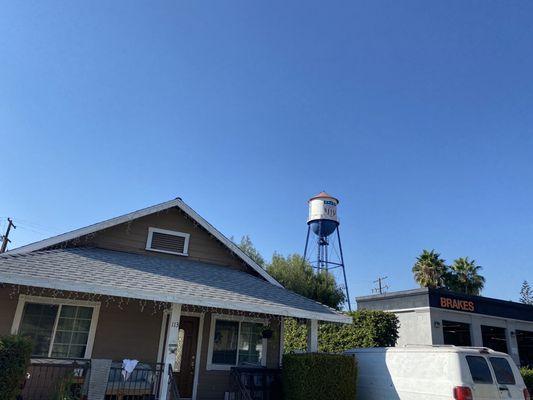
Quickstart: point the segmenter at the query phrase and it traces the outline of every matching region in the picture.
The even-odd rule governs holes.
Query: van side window
[[[499,384],[504,384],[515,385],[516,383],[513,372],[507,360],[503,358],[499,357],[490,357],[489,359],[495,373],[496,379]]]
[[[493,382],[492,376],[488,365],[484,357],[478,356],[466,356],[467,361],[472,378],[475,383],[479,383],[492,384]]]

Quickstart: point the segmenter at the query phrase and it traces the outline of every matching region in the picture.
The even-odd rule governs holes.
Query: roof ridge
[[[33,252],[81,237],[95,232],[149,215],[157,212],[176,207],[193,220],[238,257],[265,280],[275,286],[283,287],[260,266],[228,238],[219,231],[210,223],[202,217],[179,197],[174,199],[112,218],[77,229],[39,241],[10,250],[11,254],[15,254]]]

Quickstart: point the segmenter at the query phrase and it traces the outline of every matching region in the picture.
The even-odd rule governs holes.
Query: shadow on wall
[[[387,367],[386,358],[386,352],[376,353],[361,353],[355,354],[348,351],[347,354],[351,354],[355,356],[358,364],[357,391],[357,400],[374,400],[378,399],[395,400],[401,400],[397,391],[391,375]]]

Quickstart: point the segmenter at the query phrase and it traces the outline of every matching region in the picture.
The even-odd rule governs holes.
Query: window
[[[146,250],[161,252],[171,254],[186,256],[188,255],[188,249],[190,234],[174,231],[161,229],[150,227],[148,231]]]
[[[40,298],[21,295],[19,301],[15,318],[13,331],[21,335],[30,337],[34,344],[33,356],[67,358],[85,358],[90,356],[99,307],[98,303],[93,303],[71,300]]]
[[[266,359],[265,351],[266,349],[266,342],[262,335],[265,323],[264,321],[247,319],[232,319],[226,316],[213,316],[212,327],[209,348],[208,369],[229,369],[233,366],[240,365],[254,365],[256,366],[265,365]]]
[[[444,344],[448,345],[465,346],[471,346],[470,324],[450,321],[443,320],[442,323],[444,339]]]
[[[528,331],[516,330],[516,337],[518,348],[520,360],[520,366],[529,366],[533,368],[533,332]]]
[[[492,376],[490,370],[486,361],[484,357],[478,356],[466,356],[467,361],[472,378],[475,383],[481,383],[492,384],[493,382]]]
[[[496,351],[507,353],[508,351],[507,347],[506,332],[505,328],[481,325],[483,345]]]
[[[490,357],[489,359],[493,368],[496,378],[497,382],[500,384],[508,384],[512,385],[516,384],[513,372],[507,360],[503,358],[499,357]]]

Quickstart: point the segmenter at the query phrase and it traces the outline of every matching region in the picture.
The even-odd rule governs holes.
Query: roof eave
[[[285,306],[274,306],[262,307],[243,302],[234,302],[221,299],[208,299],[198,296],[181,296],[177,293],[172,294],[142,290],[136,290],[98,285],[94,285],[72,281],[65,281],[51,280],[25,276],[14,275],[2,273],[0,276],[0,282],[10,284],[40,287],[50,289],[80,292],[137,299],[141,300],[158,301],[194,305],[198,306],[222,308],[241,311],[261,313],[280,316],[316,320],[330,322],[350,324],[352,321],[352,317],[339,313],[318,313]]]

